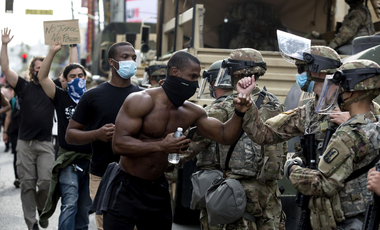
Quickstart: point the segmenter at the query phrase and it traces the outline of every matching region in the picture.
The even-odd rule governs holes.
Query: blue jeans
[[[67,229],[88,229],[89,219],[89,212],[92,202],[89,192],[89,176],[87,170],[79,171],[81,170],[75,170],[73,165],[71,164],[60,171],[59,180],[61,196],[61,211],[59,219],[58,229],[66,230]]]

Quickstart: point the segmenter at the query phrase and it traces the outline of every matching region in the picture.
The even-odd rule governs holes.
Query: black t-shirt
[[[65,137],[67,127],[77,105],[71,98],[68,92],[57,86],[56,87],[56,91],[53,103],[57,113],[58,123],[58,138],[59,146],[65,149],[70,151],[74,151],[84,153],[91,153],[91,144],[83,145],[71,145],[66,142]]]
[[[8,134],[14,134],[18,136],[19,124],[19,115],[20,107],[19,103],[18,96],[16,96],[12,98],[10,102],[11,106],[11,118],[10,123],[8,129]]]
[[[53,80],[54,84],[59,87],[62,88],[62,84],[59,78],[59,76],[57,79]]]
[[[51,141],[52,133],[53,119],[54,111],[54,107],[49,97],[45,93],[42,87],[32,82],[33,81],[29,82],[22,78],[18,76],[18,81],[14,90],[17,95],[18,95],[20,104],[20,121],[19,134],[18,138],[22,140],[28,140]]]
[[[91,128],[95,130],[109,123],[115,124],[116,117],[126,97],[131,93],[141,91],[141,88],[133,84],[125,88],[121,88],[113,86],[107,82],[105,82],[87,91],[81,98],[72,117],[73,120],[83,125],[91,124]],[[90,170],[91,174],[102,177],[106,170],[109,163],[114,162],[118,162],[120,158],[118,155],[114,155],[112,149],[112,142],[93,141],[92,144],[92,156]]]

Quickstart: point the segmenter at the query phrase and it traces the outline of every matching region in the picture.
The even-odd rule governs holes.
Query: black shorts
[[[135,225],[136,225],[139,230],[148,230],[155,229],[172,230],[172,219],[171,204],[167,181],[164,175],[163,175],[158,179],[152,181],[139,178],[132,176],[121,170],[120,171],[113,181],[113,185],[111,189],[111,197],[107,211],[103,212],[103,226],[105,230],[118,229],[129,229],[133,230]]]

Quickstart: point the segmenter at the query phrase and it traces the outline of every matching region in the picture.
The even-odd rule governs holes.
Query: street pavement
[[[5,147],[4,143],[0,138],[0,230],[16,230],[21,229],[26,230],[27,228],[23,217],[23,213],[21,204],[20,193],[20,188],[16,189],[13,184],[14,180],[13,159],[13,154],[9,151],[5,153],[4,151]],[[60,201],[59,201],[55,212],[49,220],[49,225],[48,230],[54,230],[58,229],[58,221],[60,210]],[[172,230],[197,230],[201,228],[197,225],[180,225],[173,223],[173,227]],[[96,230],[95,218],[94,214],[90,215],[90,219],[89,230]],[[36,217],[38,215],[36,212]],[[159,230],[159,226],[157,229]]]

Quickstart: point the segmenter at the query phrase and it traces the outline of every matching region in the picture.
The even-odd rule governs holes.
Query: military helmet
[[[246,74],[250,75],[254,74],[258,77],[264,75],[266,71],[266,64],[260,52],[254,49],[248,48],[240,48],[242,49],[237,49],[231,52],[229,58],[229,60],[236,60],[241,61],[252,62],[257,64],[261,63],[264,65],[254,65],[256,64],[244,66],[244,68],[240,69],[237,70],[230,74]]]
[[[222,64],[223,60],[218,60],[220,61],[217,61],[212,64],[207,72],[210,73],[211,76],[208,81],[210,85],[210,89],[213,90],[220,88],[227,89],[233,89],[233,87],[231,81],[231,76],[227,74],[222,78],[220,84],[217,86],[214,85],[212,88],[212,83],[216,80],[217,76],[218,73]]]
[[[159,61],[153,61],[151,62],[150,62],[149,66],[145,68],[145,73],[144,73],[142,85],[145,87],[151,87],[150,78],[152,78],[152,77],[158,82],[163,79],[165,79],[167,72],[167,66],[165,62]]]
[[[167,66],[165,62],[159,61],[152,61],[147,68],[148,68],[149,74],[151,76],[162,76],[162,75],[166,76],[167,72]]]
[[[231,78],[230,75],[226,74],[221,80],[221,84],[217,85],[214,82],[216,81],[219,71],[224,60],[220,60],[211,64],[208,70],[204,70],[202,77],[202,82],[201,80],[200,88],[198,92],[197,97],[199,99],[203,93],[207,82],[209,83],[210,96],[215,97],[214,93],[213,93],[215,89],[221,88],[224,89],[233,89],[231,82]]]
[[[342,111],[346,109],[344,108],[351,104],[367,98],[371,100],[377,96],[380,92],[380,66],[376,63],[372,61],[362,59],[364,60],[356,60],[344,63],[333,75],[327,75],[316,107],[316,113],[332,113],[331,109],[337,102]],[[341,94],[345,92],[352,92],[355,91],[363,91],[363,93],[357,95],[349,101],[343,100]]]
[[[368,60],[362,59],[364,60],[356,60],[344,63],[336,72],[333,77],[333,81],[340,84],[339,92],[341,93],[345,92],[360,91],[366,91],[373,90],[374,95],[378,95],[380,91],[380,67],[375,61]]]
[[[256,80],[261,76],[265,74],[266,68],[267,70],[266,64],[260,52],[256,50],[249,48],[243,48],[232,51],[228,59],[225,59],[222,63],[215,85],[217,88],[223,78],[225,74],[231,76],[231,82],[234,88],[236,88],[236,85],[239,80],[244,77],[250,76],[254,74]]]
[[[299,74],[307,70],[311,72],[319,73],[320,72],[333,74],[341,64],[341,59],[337,52],[333,49],[327,46],[310,46],[310,52],[303,52],[303,60],[296,60],[295,64],[296,64]]]

